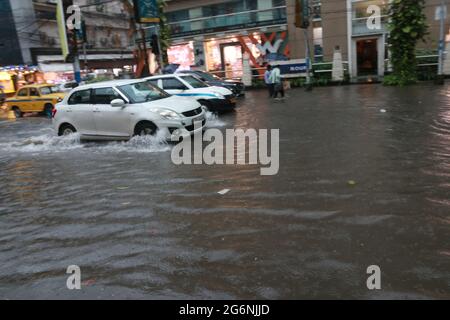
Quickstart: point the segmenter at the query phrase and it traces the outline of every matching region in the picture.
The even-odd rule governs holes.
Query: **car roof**
[[[99,82],[88,84],[83,85],[79,86],[74,89],[76,91],[91,89],[101,88],[110,87],[114,87],[123,85],[132,84],[145,81],[145,79],[129,79],[125,80],[114,80]]]
[[[174,74],[169,74],[153,76],[145,78],[144,80],[149,80],[160,79],[174,77],[179,77],[190,76],[189,74],[185,74],[178,73]]]
[[[51,86],[56,86],[53,84],[33,84],[29,85],[26,85],[21,87],[19,90],[21,89],[30,88],[39,88]]]

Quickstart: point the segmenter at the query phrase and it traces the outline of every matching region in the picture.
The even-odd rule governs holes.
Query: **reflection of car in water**
[[[51,117],[53,107],[64,98],[65,94],[60,92],[59,87],[47,84],[45,85],[27,85],[18,90],[15,96],[6,100],[9,109],[13,110],[17,118],[22,117],[23,113],[30,112],[37,112],[42,113],[49,117]]]
[[[101,82],[77,87],[60,103],[56,106],[53,112],[53,124],[59,136],[68,135],[76,132],[80,134],[82,139],[89,140],[127,140],[135,136],[154,135],[160,133],[168,140],[172,137],[188,137],[203,130],[206,124],[205,110],[199,103],[191,99],[173,96],[143,80],[116,80],[108,82]]]

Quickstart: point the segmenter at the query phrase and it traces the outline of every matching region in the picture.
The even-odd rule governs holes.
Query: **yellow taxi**
[[[23,87],[18,90],[15,96],[6,100],[7,105],[10,110],[13,110],[17,118],[23,117],[23,113],[30,112],[37,112],[42,113],[51,118],[53,108],[59,101],[60,103],[66,94],[61,92],[58,86],[47,84],[43,84],[41,85],[28,85]]]

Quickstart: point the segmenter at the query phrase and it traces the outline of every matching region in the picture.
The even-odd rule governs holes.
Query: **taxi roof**
[[[39,88],[51,86],[57,86],[54,84],[28,84],[30,85],[25,85],[19,88],[19,90],[25,88]]]

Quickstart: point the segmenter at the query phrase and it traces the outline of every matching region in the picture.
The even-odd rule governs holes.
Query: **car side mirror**
[[[113,107],[122,108],[126,106],[126,104],[124,100],[120,99],[115,99],[111,101],[111,106]]]

